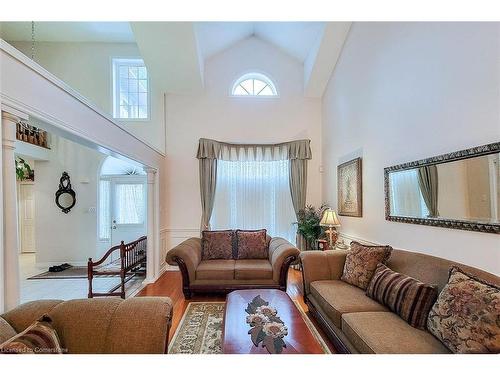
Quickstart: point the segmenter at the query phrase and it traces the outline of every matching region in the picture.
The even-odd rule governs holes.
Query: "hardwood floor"
[[[190,300],[186,300],[182,292],[182,279],[179,271],[166,271],[155,283],[147,285],[137,296],[166,296],[171,298],[174,306],[173,311],[172,328],[170,332],[170,339],[172,338],[187,307],[190,302],[205,302],[216,301],[225,302],[225,294],[195,294]],[[295,301],[299,304],[309,317],[333,353],[335,350],[333,346],[316,322],[309,314],[307,306],[303,301],[302,294],[302,275],[300,271],[294,269],[290,269],[288,276],[287,294]]]

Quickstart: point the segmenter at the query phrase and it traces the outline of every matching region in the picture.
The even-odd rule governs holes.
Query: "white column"
[[[157,169],[145,167],[144,169],[147,174],[147,235],[148,239],[147,244],[147,262],[146,283],[150,283],[154,281],[157,276],[156,265],[159,261],[156,257],[156,233],[155,228],[156,224],[155,219],[155,213],[156,209],[155,204],[155,186]]]
[[[162,252],[160,238],[160,191],[160,175],[157,170],[155,181],[155,185],[154,208],[155,208],[154,213],[154,224],[155,222],[154,230],[155,246],[154,250],[155,258],[155,279],[160,276],[160,271],[161,265],[163,261],[162,256]]]
[[[3,265],[4,309],[7,311],[19,305],[20,295],[19,264],[19,257],[18,224],[16,181],[15,158],[14,154],[16,135],[16,125],[20,118],[8,112],[2,111],[2,164],[3,182],[2,186],[3,200]]]

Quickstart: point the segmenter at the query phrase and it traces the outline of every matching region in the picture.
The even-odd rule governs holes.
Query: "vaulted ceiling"
[[[198,40],[203,58],[207,59],[246,38],[253,36],[265,41],[273,45],[297,60],[303,63],[315,42],[321,35],[325,23],[319,22],[199,22],[195,24]]]
[[[339,56],[350,26],[349,22],[130,22],[35,22],[35,37],[37,41],[58,42],[85,42],[136,43],[152,77],[165,92],[177,92],[181,93],[198,92],[203,89],[203,73],[205,61],[246,38],[255,37],[267,42],[284,52],[304,66],[304,95],[312,97],[321,97]],[[0,27],[0,36],[7,41],[30,41],[32,37],[31,22],[1,22]]]

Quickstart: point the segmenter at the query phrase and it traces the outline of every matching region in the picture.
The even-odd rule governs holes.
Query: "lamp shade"
[[[338,217],[335,211],[331,209],[326,209],[323,213],[320,223],[321,226],[333,227],[335,226],[336,227],[340,226],[340,222]]]

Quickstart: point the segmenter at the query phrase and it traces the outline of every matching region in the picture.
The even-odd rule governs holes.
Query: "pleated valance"
[[[232,161],[263,161],[286,160],[308,160],[312,158],[310,144],[310,140],[299,140],[275,144],[236,144],[221,142],[214,140],[203,138],[199,140],[199,145],[197,155],[197,159],[214,159]]]

